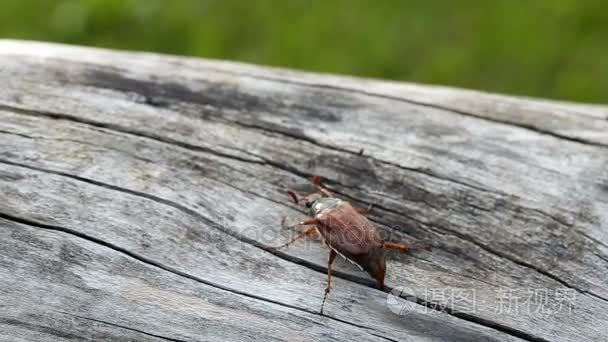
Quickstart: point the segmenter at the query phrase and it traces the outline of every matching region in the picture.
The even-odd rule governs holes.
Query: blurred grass
[[[447,85],[522,95],[589,102],[607,103],[608,84],[608,1],[542,0],[535,1],[499,0],[435,1],[291,0],[224,1],[98,0],[2,0],[0,4],[0,37],[52,41],[114,48],[151,51],[235,60],[300,69]]]

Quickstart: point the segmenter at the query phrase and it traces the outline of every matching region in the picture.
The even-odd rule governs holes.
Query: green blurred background
[[[465,1],[348,1],[260,0],[256,1],[120,0],[1,0],[0,5],[0,37],[41,40],[124,49],[141,50],[235,60],[308,70],[465,87],[507,93],[567,100],[602,103],[607,102],[608,82],[608,1],[563,0],[525,1],[514,0],[506,1],[471,0]]]

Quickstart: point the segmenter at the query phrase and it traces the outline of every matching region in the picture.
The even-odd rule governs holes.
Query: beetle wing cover
[[[329,246],[349,258],[354,259],[358,256],[369,254],[373,249],[382,248],[383,243],[383,239],[380,233],[367,218],[359,213],[347,202],[343,202],[338,207],[323,211],[316,216],[319,223],[317,226],[321,234]]]

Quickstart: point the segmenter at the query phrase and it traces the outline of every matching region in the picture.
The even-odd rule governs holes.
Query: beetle
[[[296,204],[303,204],[309,209],[310,219],[299,222],[298,225],[311,227],[299,233],[285,244],[274,248],[276,250],[286,247],[307,236],[319,234],[329,248],[327,284],[320,312],[323,314],[324,305],[331,288],[331,281],[332,265],[337,255],[339,254],[365,271],[375,280],[377,289],[383,289],[386,269],[385,249],[394,249],[403,251],[421,249],[431,250],[432,246],[428,244],[408,244],[385,241],[383,235],[370,221],[366,216],[372,208],[362,209],[354,208],[349,202],[336,197],[331,191],[321,184],[319,176],[314,176],[311,181],[317,187],[316,191],[299,197],[294,191],[289,190],[288,193]]]

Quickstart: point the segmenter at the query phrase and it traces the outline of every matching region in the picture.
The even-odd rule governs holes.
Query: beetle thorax
[[[310,212],[312,216],[314,216],[318,214],[322,211],[328,209],[332,209],[337,207],[341,204],[342,200],[337,198],[329,197],[322,197],[317,199],[313,202],[312,203],[310,207]]]

